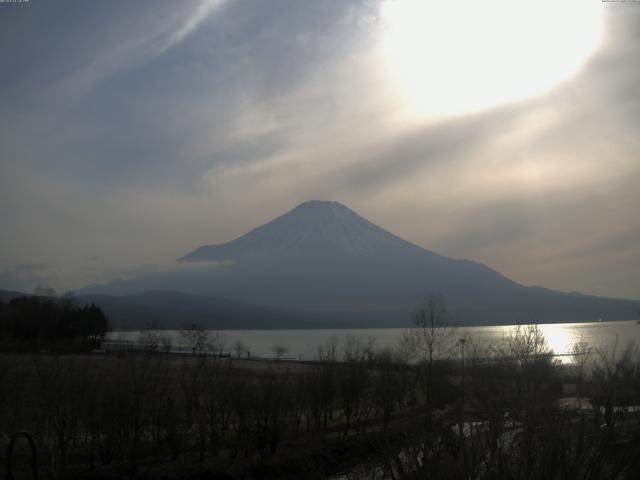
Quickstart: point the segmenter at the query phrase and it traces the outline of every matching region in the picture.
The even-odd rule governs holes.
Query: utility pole
[[[464,348],[466,340],[466,339],[467,338],[463,337],[458,341],[460,341],[461,349],[461,375],[462,373],[461,381],[462,397],[463,407],[464,409],[465,393],[465,367]]]

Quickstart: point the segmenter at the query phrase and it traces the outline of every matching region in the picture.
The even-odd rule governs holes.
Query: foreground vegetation
[[[34,439],[40,478],[166,478],[221,478],[560,479],[640,479],[640,355],[635,345],[603,352],[578,341],[570,366],[555,361],[538,327],[519,328],[499,345],[484,347],[471,338],[457,339],[444,322],[444,304],[431,297],[397,350],[379,351],[369,342],[353,337],[320,346],[316,362],[265,361],[204,355],[205,334],[192,327],[183,333],[193,348],[188,355],[175,355],[158,347],[163,343],[150,331],[145,336],[147,349],[98,355],[58,353],[0,354],[0,442],[5,449],[13,441],[12,472],[30,477],[32,457],[26,438]]]

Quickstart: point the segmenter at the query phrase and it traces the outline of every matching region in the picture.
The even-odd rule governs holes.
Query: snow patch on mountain
[[[354,256],[378,254],[391,248],[419,248],[375,225],[340,203],[332,201],[316,201],[302,203],[287,213],[251,231],[235,240],[224,244],[203,246],[179,260],[186,261],[195,261],[216,260],[224,258],[233,259],[244,254],[280,254],[313,253],[314,256],[339,252]]]

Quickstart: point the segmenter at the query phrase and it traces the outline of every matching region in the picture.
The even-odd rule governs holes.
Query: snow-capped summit
[[[369,255],[380,253],[390,248],[418,248],[370,222],[339,202],[314,200],[302,203],[288,212],[234,240],[223,244],[202,246],[179,260],[186,261],[239,260],[244,256],[263,254],[311,254],[316,257],[325,254]]]
[[[518,321],[586,321],[594,316],[610,319],[630,318],[637,309],[637,302],[598,298],[526,287],[477,262],[444,257],[406,241],[375,225],[340,203],[325,201],[309,201],[234,240],[218,245],[201,246],[181,259],[184,263],[174,271],[156,273],[85,289],[82,293],[103,294],[132,294],[156,290],[194,294],[277,308],[294,309],[319,315],[332,325],[332,321],[344,321],[346,325],[408,325],[415,308],[428,292],[439,292],[445,297],[449,311],[460,323],[512,323]],[[187,304],[199,301],[191,299]]]

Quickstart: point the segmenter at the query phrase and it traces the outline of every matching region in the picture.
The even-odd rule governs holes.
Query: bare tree
[[[596,406],[598,412],[600,404],[605,406],[605,421],[608,427],[613,427],[615,422],[614,410],[624,414],[628,406],[636,404],[640,387],[640,350],[634,341],[630,340],[623,349],[619,349],[617,336],[615,343],[609,348],[596,350],[597,356],[591,370],[591,383],[592,393],[590,397],[592,403]]]
[[[425,401],[427,412],[431,410],[431,405],[433,385],[433,366],[435,360],[446,358],[449,354],[454,344],[453,337],[454,331],[447,314],[445,299],[441,294],[431,293],[416,312],[413,327],[405,332],[402,339],[402,343],[407,352],[409,357],[416,358],[424,363],[426,367],[425,382]]]
[[[171,351],[173,346],[173,342],[172,338],[168,335],[163,335],[160,339],[160,344],[164,353],[169,354]]]
[[[444,297],[440,294],[434,294],[429,295],[416,311],[413,328],[406,331],[403,336],[402,342],[412,357],[425,360],[431,364],[435,358],[441,358],[447,355],[452,347],[453,329],[448,316]]]
[[[525,326],[518,325],[506,340],[506,348],[503,353],[521,366],[524,366],[533,361],[538,357],[553,354],[549,348],[545,337],[539,326],[535,324]]]
[[[280,360],[288,351],[288,347],[286,345],[282,344],[273,344],[271,348],[272,353],[276,356],[276,360]]]
[[[198,353],[204,353],[208,346],[209,333],[200,326],[194,323],[186,323],[180,331],[180,335],[194,357]]]
[[[143,345],[146,351],[152,353],[157,353],[161,346],[162,346],[163,340],[166,336],[161,330],[157,321],[152,321],[145,324],[139,335],[138,342]]]
[[[64,356],[56,354],[52,356],[34,356],[33,360],[37,376],[37,397],[41,404],[39,411],[43,414],[40,420],[44,427],[43,436],[51,457],[51,476],[55,477],[65,472],[70,451],[75,444],[74,440],[78,437],[80,419],[89,397],[93,391],[91,387],[92,379],[88,367],[88,363],[74,356]]]
[[[324,345],[319,345],[317,351],[317,359],[321,362],[336,362],[338,358],[338,351],[339,339],[334,335],[328,339]]]
[[[226,337],[223,332],[213,332],[208,342],[215,354],[221,357],[224,351],[227,341]]]
[[[343,435],[347,435],[351,426],[355,421],[356,426],[365,410],[365,400],[370,396],[368,391],[370,384],[370,371],[368,362],[373,352],[373,343],[360,337],[348,335],[345,339],[343,355],[343,363],[338,372],[338,388],[342,402],[342,409],[345,421]]]
[[[231,345],[231,349],[236,353],[237,358],[240,358],[249,351],[249,347],[241,340],[237,340]]]
[[[522,394],[523,387],[528,390],[537,389],[541,382],[550,380],[553,372],[553,350],[549,347],[543,332],[537,324],[522,326],[518,325],[514,331],[505,339],[506,343],[500,348],[498,352],[507,364],[511,364],[516,370],[516,385],[518,396]],[[532,400],[529,396],[523,400]]]
[[[333,405],[336,394],[336,389],[337,377],[336,372],[338,357],[338,351],[339,341],[336,336],[332,336],[325,344],[318,347],[318,359],[322,367],[318,370],[319,380],[319,398],[321,405],[322,423],[323,429],[327,429],[329,421],[332,419],[333,409]]]
[[[578,392],[581,392],[582,388],[591,358],[592,349],[588,341],[587,341],[582,338],[580,340],[574,343],[571,353],[571,357],[575,373]]]

